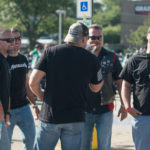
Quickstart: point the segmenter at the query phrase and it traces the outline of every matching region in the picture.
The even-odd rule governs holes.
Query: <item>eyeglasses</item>
[[[102,38],[102,36],[89,36],[88,38],[92,40],[101,40]]]
[[[2,41],[4,41],[8,43],[12,43],[16,40],[13,38],[8,38],[4,39],[0,39]]]
[[[14,38],[15,41],[20,41],[21,39],[20,35],[19,37]]]

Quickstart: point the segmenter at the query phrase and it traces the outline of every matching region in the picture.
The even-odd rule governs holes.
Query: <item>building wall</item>
[[[144,21],[146,18],[150,17],[150,11],[149,12],[147,10],[150,10],[150,0],[142,0],[143,1],[121,0],[121,43],[123,45],[126,47],[128,44],[127,44],[126,37],[127,35],[129,35],[129,34],[131,30],[136,30],[140,25],[143,25]],[[141,11],[135,11],[135,7],[140,6],[141,9],[141,5],[143,9],[141,10]],[[146,10],[144,10],[145,8],[144,7],[146,7]],[[144,10],[143,12],[142,10]],[[145,6],[143,7],[143,6]],[[138,14],[139,13],[139,14]],[[146,30],[147,30],[147,29]]]

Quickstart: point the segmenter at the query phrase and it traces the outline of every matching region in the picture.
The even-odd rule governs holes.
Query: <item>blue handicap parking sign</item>
[[[80,9],[82,11],[88,11],[88,2],[81,2]]]

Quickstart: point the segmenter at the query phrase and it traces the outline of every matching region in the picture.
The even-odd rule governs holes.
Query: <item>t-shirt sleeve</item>
[[[47,72],[47,59],[48,55],[47,57],[48,54],[46,49],[42,54],[35,67],[35,69],[42,70],[40,71]]]
[[[123,78],[122,79],[127,81],[128,82],[132,84],[134,80],[132,74],[133,67],[132,64],[132,59],[129,59],[127,63],[123,69],[122,70],[119,76],[121,77],[119,78]]]
[[[120,75],[119,77],[121,70],[122,72],[122,67],[120,62],[117,56],[116,55],[116,59],[115,62],[113,66],[113,72],[112,76],[114,80],[119,80],[120,79]]]
[[[92,76],[91,80],[91,83],[94,84],[99,84],[103,79],[101,67],[98,59],[95,57],[95,61],[94,65],[93,69],[94,67]]]
[[[32,51],[33,55],[34,55],[38,53],[36,49],[35,49]]]

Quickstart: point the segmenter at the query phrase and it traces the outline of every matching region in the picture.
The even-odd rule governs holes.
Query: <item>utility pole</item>
[[[59,14],[59,39],[58,37],[59,41],[58,44],[61,44],[62,40],[62,15],[66,13],[66,11],[64,10],[56,10],[56,13]]]

